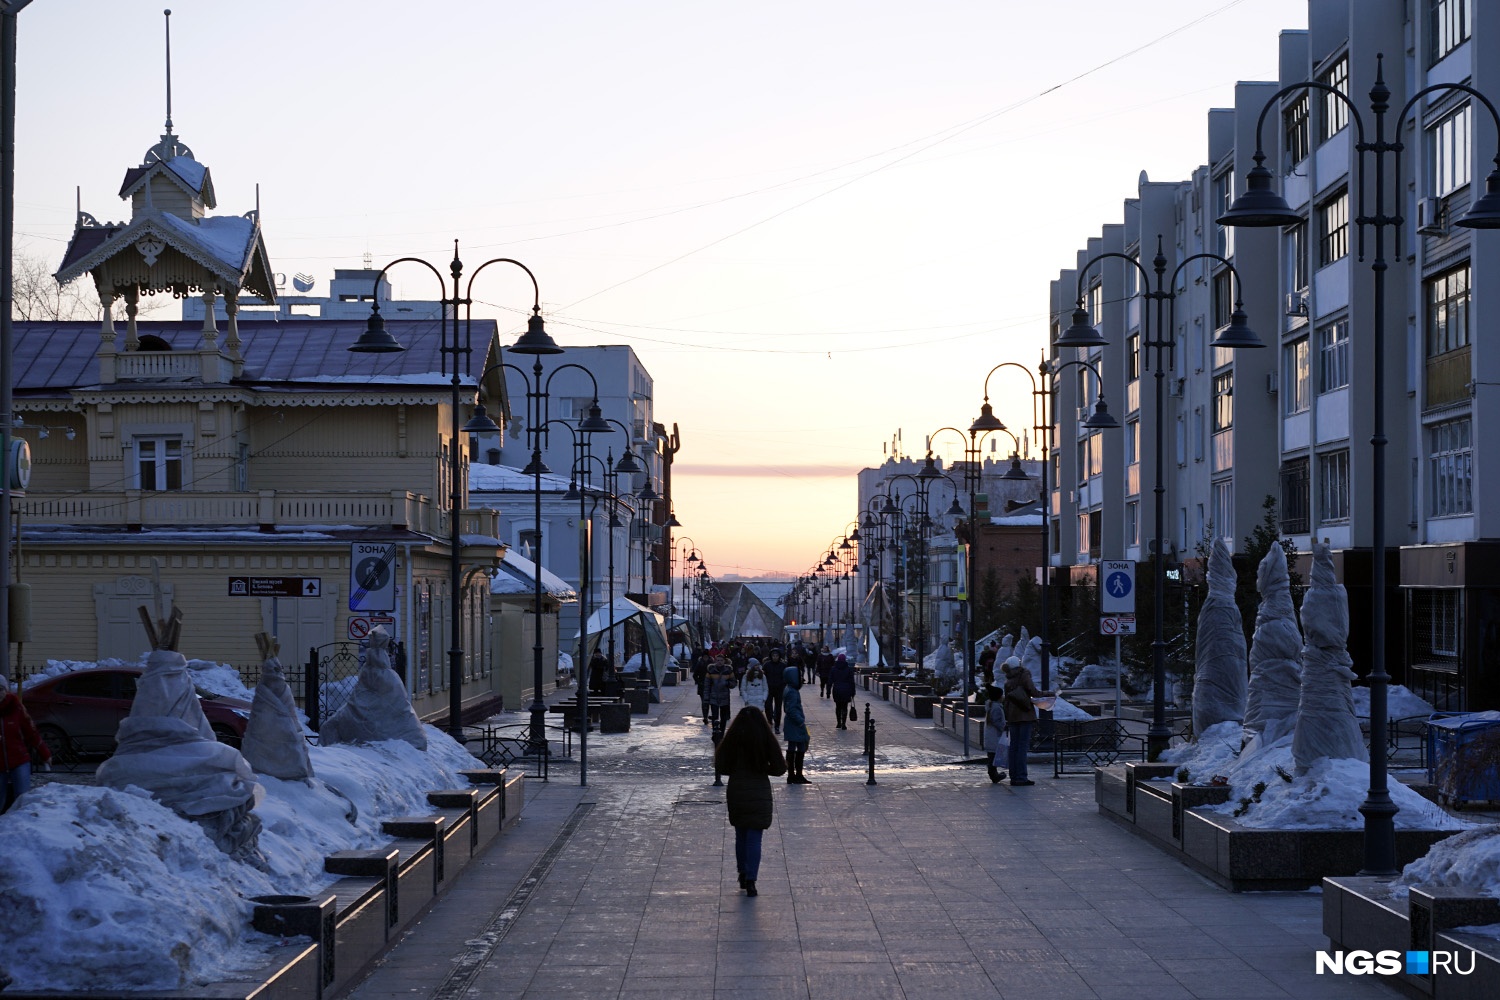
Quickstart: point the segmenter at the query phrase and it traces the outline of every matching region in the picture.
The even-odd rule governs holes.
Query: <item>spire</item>
[[[166,112],[164,132],[157,144],[148,149],[144,157],[144,163],[148,165],[154,162],[167,162],[179,156],[193,157],[192,151],[174,135],[171,113],[171,66],[170,43],[170,22],[171,10],[167,8],[164,12],[165,30]]]

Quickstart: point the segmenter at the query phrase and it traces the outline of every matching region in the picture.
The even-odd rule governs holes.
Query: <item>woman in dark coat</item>
[[[783,695],[783,705],[784,717],[782,734],[787,744],[787,784],[808,784],[812,782],[803,775],[803,764],[809,744],[809,736],[801,695],[802,682],[800,669],[789,665],[783,672],[785,680]]]
[[[715,751],[715,770],[728,776],[726,799],[729,820],[735,831],[735,852],[740,886],[748,896],[757,896],[756,882],[760,865],[762,833],[771,826],[773,815],[773,801],[769,778],[786,772],[787,766],[778,741],[763,712],[754,706],[745,706],[737,713]]]
[[[1032,728],[1039,717],[1033,700],[1045,695],[1036,688],[1029,670],[1025,668],[1017,656],[1006,659],[1002,670],[1004,677],[1004,712],[1010,733],[1009,768],[1011,786],[1027,786],[1036,784],[1028,777],[1027,766]]]
[[[855,672],[853,666],[847,660],[846,655],[841,653],[836,656],[830,675],[830,687],[836,708],[837,728],[847,730],[849,704],[855,698],[856,692]]]

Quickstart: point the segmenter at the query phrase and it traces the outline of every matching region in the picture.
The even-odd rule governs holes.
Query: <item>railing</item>
[[[1131,731],[1117,719],[1098,719],[1085,721],[1055,721],[1051,744],[1054,764],[1054,777],[1094,774],[1096,768],[1132,761],[1146,762],[1149,758],[1149,738],[1145,733]],[[1173,738],[1191,739],[1191,723],[1171,734]]]
[[[197,380],[201,377],[202,363],[197,353],[179,352],[143,352],[132,351],[118,354],[115,359],[116,378],[120,380],[177,380],[190,379]]]
[[[466,728],[464,743],[468,751],[491,767],[507,767],[516,762],[534,764],[537,778],[547,782],[550,777],[550,761],[554,754],[551,734],[557,734],[562,757],[572,758],[572,731],[563,725],[546,725],[543,730],[549,737],[543,741],[543,752],[537,755],[533,748],[529,723],[518,722],[500,725],[487,725],[478,729],[472,727]]]
[[[406,491],[360,491],[150,492],[137,490],[91,491],[76,493],[30,493],[24,498],[17,497],[15,507],[26,522],[103,525],[235,525],[256,526],[341,525],[401,527],[434,535],[445,528],[447,513],[424,496]],[[464,532],[494,536],[498,530],[498,515],[491,511],[461,511]]]

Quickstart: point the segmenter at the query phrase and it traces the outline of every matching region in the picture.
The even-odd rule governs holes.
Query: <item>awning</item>
[[[612,628],[639,628],[643,638],[642,646],[651,667],[654,685],[660,685],[668,661],[668,642],[661,615],[625,597],[617,597],[612,604],[597,609],[590,614],[586,624],[585,661],[590,657],[601,638],[607,635]]]

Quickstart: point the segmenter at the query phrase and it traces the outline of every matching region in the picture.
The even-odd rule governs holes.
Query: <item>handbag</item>
[[[858,711],[857,706],[851,704],[849,712],[849,721],[858,721]]]

